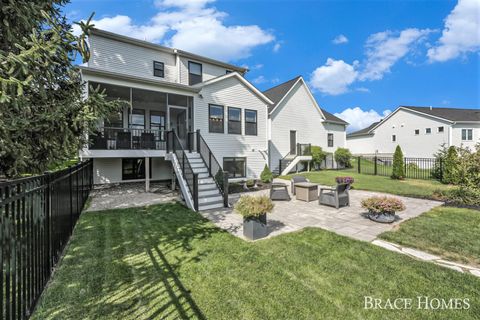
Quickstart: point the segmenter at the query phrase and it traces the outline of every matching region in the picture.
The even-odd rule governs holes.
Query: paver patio
[[[403,221],[413,218],[442,204],[443,202],[414,198],[395,196],[403,201],[406,207],[405,211],[398,213],[399,219],[391,224],[382,224],[371,221],[365,216],[366,212],[360,205],[362,199],[372,196],[387,195],[383,193],[358,190],[350,190],[350,206],[338,209],[321,205],[316,201],[309,202],[299,201],[293,196],[291,201],[274,201],[275,207],[272,213],[267,216],[269,233],[268,238],[284,233],[296,231],[306,227],[318,227],[359,240],[372,241],[381,233],[390,230]],[[201,212],[203,216],[211,220],[218,226],[243,239],[243,221],[241,216],[233,211],[233,207],[212,210]],[[262,190],[248,194],[257,195],[269,194],[269,190]],[[241,194],[230,195],[230,203],[235,203]],[[289,181],[275,178],[275,182],[287,184],[290,193]]]

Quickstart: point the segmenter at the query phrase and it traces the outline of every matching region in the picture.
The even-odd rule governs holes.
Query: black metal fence
[[[29,317],[49,278],[53,268],[57,263],[83,208],[93,184],[93,164],[91,160],[59,171],[38,176],[18,179],[0,183],[0,267],[1,271],[0,284],[0,305],[1,319],[25,319]]]
[[[404,157],[404,163],[405,177],[413,179],[441,179],[443,172],[443,167],[442,162],[434,158],[418,158]],[[358,173],[385,176],[389,176],[392,174],[393,164],[393,157],[375,156],[360,156],[355,158],[352,162],[353,169]]]

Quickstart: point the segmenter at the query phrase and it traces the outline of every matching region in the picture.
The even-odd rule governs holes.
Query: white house
[[[375,123],[361,130],[347,134],[347,146],[353,154],[362,155],[370,155],[374,154],[385,155],[392,155],[397,145],[400,145],[405,156],[410,157],[423,157],[430,158],[438,151],[442,144],[449,146],[461,146],[473,148],[475,144],[480,143],[480,109],[463,109],[447,108],[400,106],[383,120]]]
[[[187,205],[192,208],[200,210],[224,206],[225,200],[221,173],[227,172],[229,180],[258,178],[265,165],[269,163],[269,150],[275,150],[276,162],[288,152],[289,144],[282,145],[283,134],[287,140],[290,130],[297,131],[298,143],[312,143],[330,148],[327,142],[330,132],[334,134],[334,146],[345,146],[345,124],[319,108],[302,79],[298,78],[278,100],[272,101],[269,95],[274,88],[263,94],[243,77],[247,69],[205,57],[96,29],[89,36],[91,58],[87,65],[81,66],[82,77],[89,85],[89,90],[104,90],[109,98],[128,101],[121,112],[99,122],[98,132],[90,137],[90,143],[80,153],[81,158],[94,158],[94,184],[144,181],[148,190],[150,180],[169,180],[176,176]],[[281,119],[283,113],[292,118],[290,122]],[[278,126],[284,126],[281,130],[271,131]],[[280,140],[275,139],[276,135],[282,135]]]
[[[309,145],[322,147],[323,151],[332,153],[339,147],[346,147],[346,127],[348,123],[320,108],[302,77],[299,76],[286,82],[265,91],[264,94],[274,102],[269,108],[269,166],[274,171],[286,174],[300,161],[311,160],[311,156],[304,155],[304,151]]]

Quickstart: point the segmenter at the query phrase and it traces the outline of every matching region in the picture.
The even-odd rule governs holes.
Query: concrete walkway
[[[400,223],[442,204],[441,202],[429,200],[396,196],[404,202],[406,207],[405,211],[398,213],[399,219],[391,224],[382,224],[371,221],[366,216],[366,212],[360,205],[362,199],[372,196],[387,195],[382,193],[358,190],[350,190],[350,206],[338,209],[321,205],[316,201],[309,202],[297,201],[293,195],[291,201],[274,201],[275,207],[272,213],[267,216],[269,232],[268,237],[299,230],[306,227],[318,227],[359,240],[370,241],[374,240],[379,234],[392,229]],[[243,239],[243,221],[241,216],[233,211],[233,208],[223,208],[200,213],[221,228],[226,230]],[[241,195],[235,194],[230,196],[230,203],[235,203]],[[269,194],[269,189],[250,193],[252,195]],[[274,181],[289,184],[286,180],[277,179]]]
[[[478,268],[449,261],[445,260],[438,256],[415,249],[404,247],[400,245],[385,241],[376,239],[372,241],[372,243],[385,249],[402,254],[406,255],[419,260],[431,262],[441,266],[449,268],[459,272],[470,274],[475,276],[480,277],[480,268]]]

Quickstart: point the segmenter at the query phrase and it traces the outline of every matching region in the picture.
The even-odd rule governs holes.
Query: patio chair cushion
[[[294,196],[296,194],[295,185],[297,183],[305,182],[309,182],[311,181],[304,176],[300,175],[296,175],[291,178],[291,191]]]

